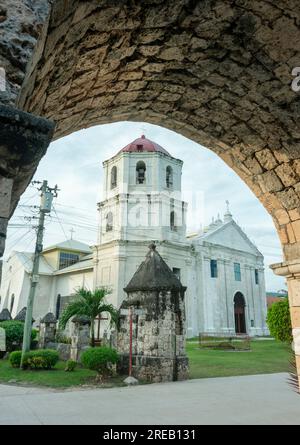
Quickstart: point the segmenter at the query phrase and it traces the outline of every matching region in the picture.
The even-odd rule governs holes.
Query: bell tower
[[[184,242],[186,229],[186,216],[187,204],[181,200],[181,178],[183,161],[173,157],[161,146],[142,135],[122,149],[113,157],[103,162],[104,174],[103,200],[98,204],[100,214],[99,245],[116,240],[133,241],[152,241],[150,240]]]

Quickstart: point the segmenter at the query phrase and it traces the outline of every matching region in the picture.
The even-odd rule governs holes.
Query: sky
[[[101,201],[103,175],[102,162],[116,154],[123,147],[143,134],[163,147],[174,157],[183,160],[182,186],[183,198],[188,204],[187,233],[195,232],[209,224],[219,213],[221,218],[225,212],[227,199],[233,217],[265,257],[266,290],[275,291],[286,288],[284,279],[274,275],[269,268],[270,264],[282,261],[280,243],[274,225],[270,216],[246,184],[213,152],[190,140],[172,131],[152,124],[132,122],[120,122],[111,124],[97,126],[79,131],[51,143],[46,154],[40,163],[33,179],[41,181],[46,179],[50,187],[58,186],[59,190],[51,215],[46,218],[44,241],[44,247],[72,238],[93,246],[97,241],[97,229],[98,221],[97,202]],[[36,185],[30,185],[22,196],[9,226],[5,257],[13,250],[26,251],[34,251],[36,231],[33,226],[37,224],[38,209],[31,206],[39,206],[39,193]]]

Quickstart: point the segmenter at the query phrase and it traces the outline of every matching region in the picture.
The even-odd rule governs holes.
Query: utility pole
[[[31,336],[32,319],[34,299],[37,285],[39,280],[39,263],[40,255],[43,249],[43,245],[44,223],[46,214],[51,212],[52,203],[53,197],[57,197],[58,190],[57,185],[53,188],[48,187],[48,181],[44,180],[39,190],[41,191],[41,200],[39,210],[39,220],[37,230],[37,234],[35,250],[33,261],[33,265],[31,277],[31,284],[28,298],[23,338],[22,353],[21,363],[20,367],[22,368],[23,364],[24,354],[30,350]],[[33,181],[34,184],[42,182],[37,181]]]

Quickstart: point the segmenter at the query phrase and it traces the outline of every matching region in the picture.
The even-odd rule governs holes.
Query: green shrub
[[[24,369],[50,369],[54,367],[59,360],[59,356],[58,352],[54,350],[44,349],[37,350],[31,351],[24,355],[23,366]],[[12,367],[20,367],[22,351],[15,351],[10,354],[9,359]]]
[[[118,355],[115,349],[107,347],[99,347],[95,348],[89,348],[82,354],[81,359],[83,366],[89,369],[94,370],[101,374],[107,374],[110,372],[109,367],[114,364],[118,362]]]
[[[24,328],[24,323],[20,321],[14,320],[7,320],[9,321],[0,322],[0,326],[5,330],[6,336],[6,348],[8,352],[20,349],[22,345]],[[37,333],[36,329],[32,329],[31,336],[31,341],[35,340]]]
[[[59,359],[59,355],[57,351],[49,349],[40,349],[38,350],[27,352],[24,358],[24,367],[28,367],[32,369],[50,369],[55,366]]]
[[[278,340],[291,343],[293,339],[292,336],[292,329],[290,315],[288,299],[284,297],[283,301],[275,302],[268,310],[267,318],[267,322],[270,332],[271,336]]]
[[[15,368],[19,368],[20,367],[22,351],[12,351],[9,356],[9,360],[11,364],[11,366]]]
[[[72,360],[68,360],[66,363],[65,371],[67,372],[71,372],[74,371],[77,365],[77,362]]]

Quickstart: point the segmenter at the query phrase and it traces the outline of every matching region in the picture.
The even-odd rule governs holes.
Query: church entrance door
[[[237,292],[234,297],[234,306],[235,326],[235,332],[238,334],[244,334],[246,333],[246,329],[245,308],[245,300],[243,296],[240,292]]]

